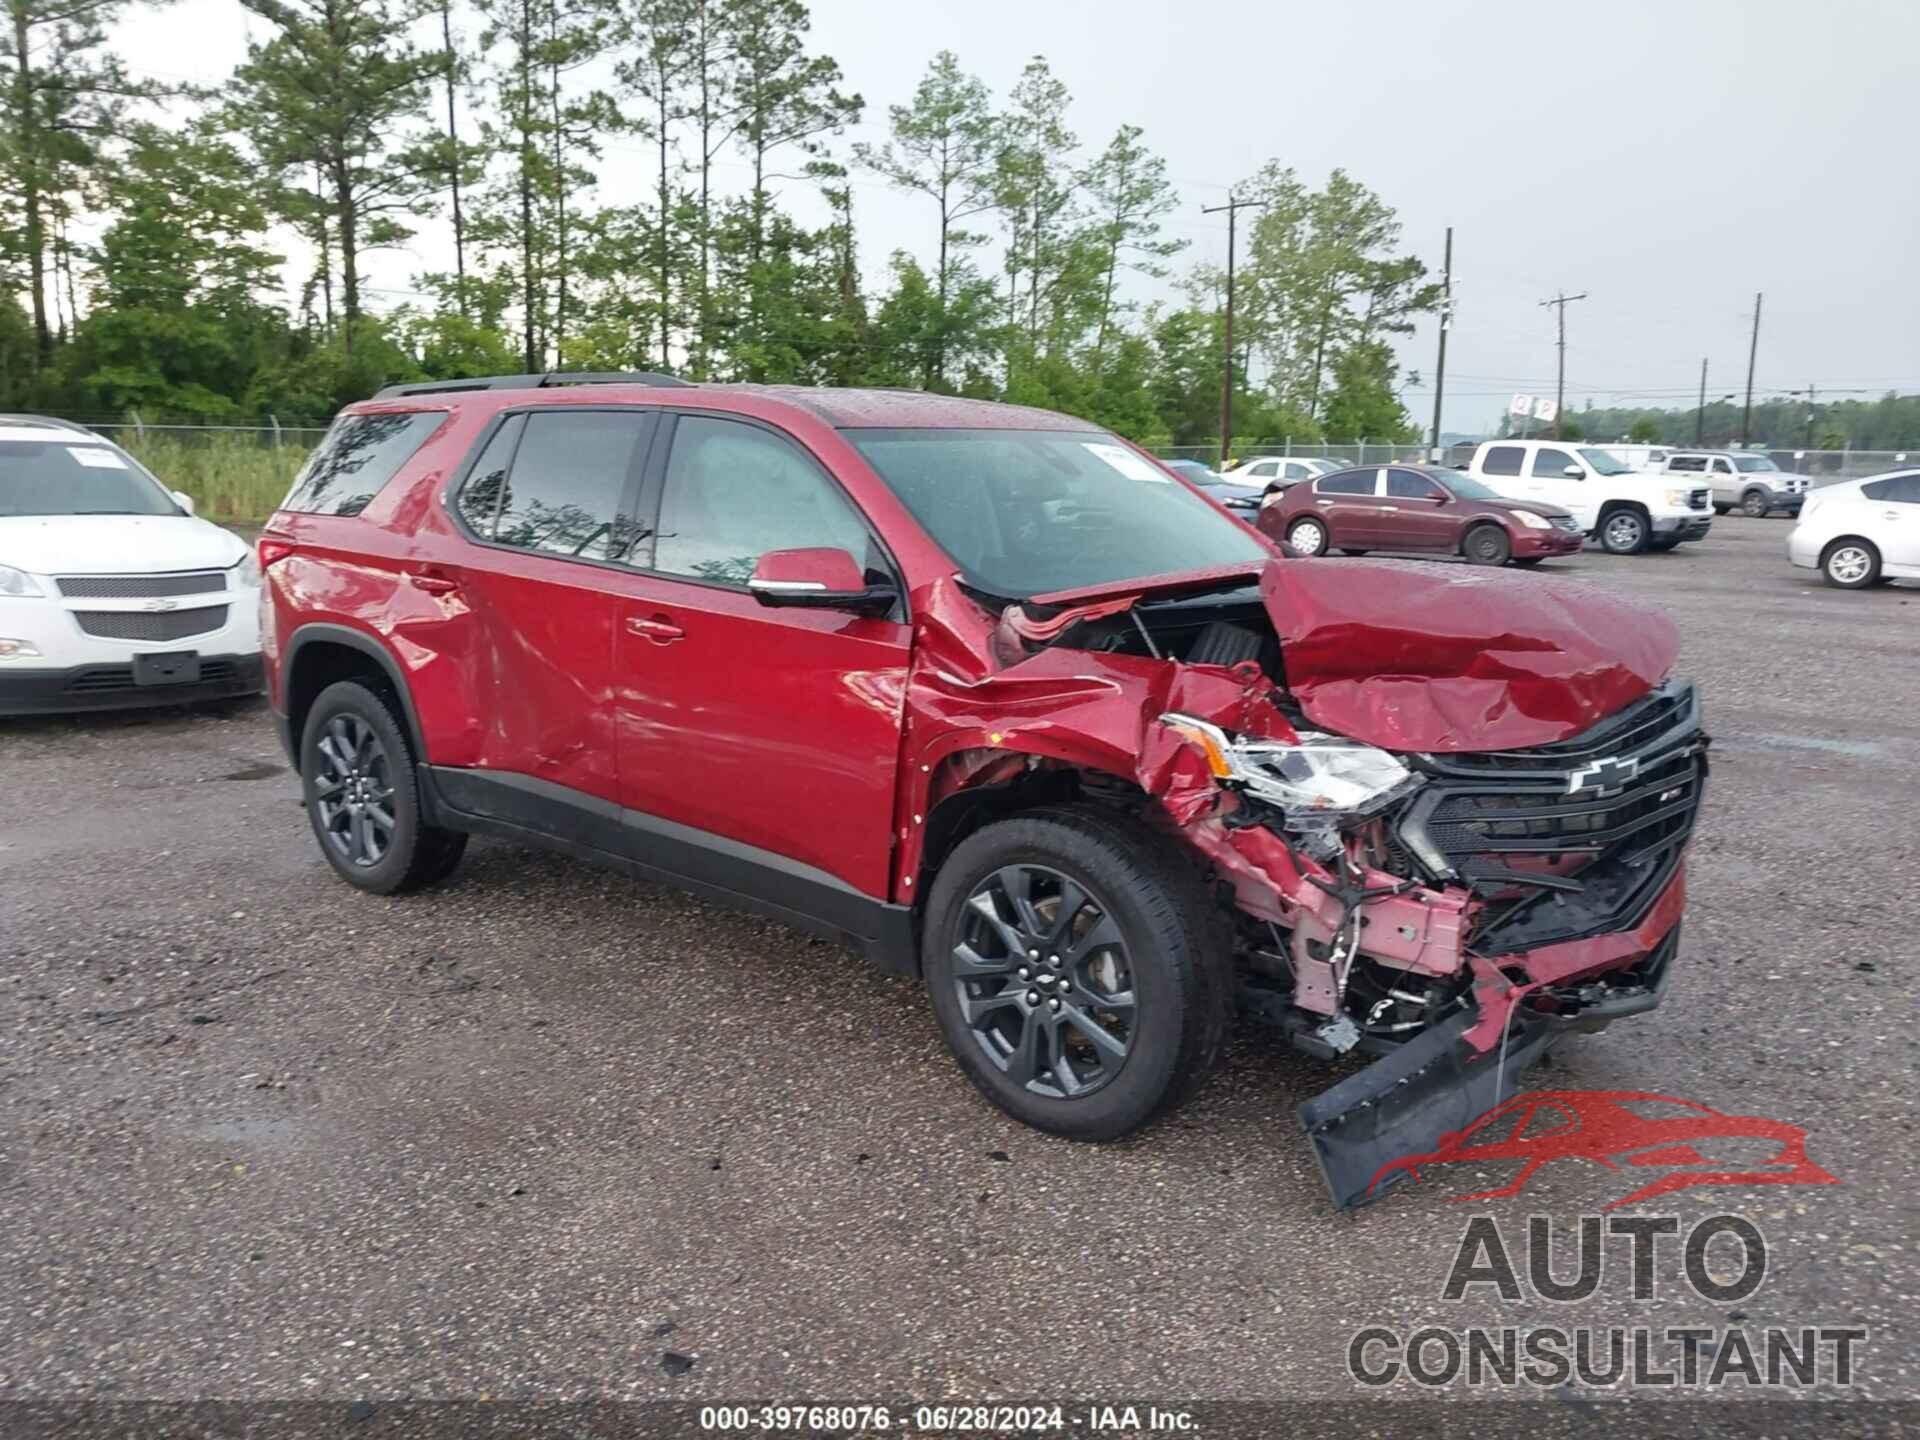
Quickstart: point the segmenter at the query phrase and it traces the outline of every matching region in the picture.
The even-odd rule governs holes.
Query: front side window
[[[359,515],[447,417],[444,411],[347,415],[336,422],[302,468],[281,508],[293,512],[346,516]]]
[[[1389,497],[1411,499],[1429,499],[1442,497],[1445,493],[1436,482],[1417,472],[1397,468],[1389,471],[1387,492]]]
[[[1725,475],[1733,473],[1733,468],[1726,459],[1715,459],[1712,463],[1712,473]]]
[[[637,476],[654,423],[653,415],[629,411],[555,410],[509,417],[495,432],[462,487],[457,504],[463,518],[481,539],[512,547],[577,558],[607,561],[622,559],[635,531],[622,512],[623,502]]]
[[[1544,447],[1535,452],[1530,473],[1533,478],[1565,478],[1568,468],[1580,468],[1571,454],[1564,450]]]
[[[1519,477],[1525,450],[1517,446],[1494,446],[1488,450],[1482,468],[1482,474],[1494,476]]]
[[[849,429],[842,433],[977,589],[1004,600],[1195,569],[1264,563],[1274,554],[1254,532],[1228,517],[1106,432],[939,429]]]
[[[179,506],[154,477],[110,445],[52,430],[30,432],[34,438],[10,438],[22,430],[11,430],[8,438],[0,438],[0,516],[34,516],[94,514],[179,515]]]
[[[761,555],[770,551],[801,548],[839,548],[866,563],[869,532],[863,519],[820,467],[793,442],[753,425],[725,419],[683,416],[678,422],[663,484],[652,568],[661,572],[727,584],[746,585]],[[1185,490],[1155,467],[1165,484]]]

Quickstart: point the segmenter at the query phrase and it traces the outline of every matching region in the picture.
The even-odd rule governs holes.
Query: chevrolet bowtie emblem
[[[1637,759],[1609,757],[1570,773],[1568,777],[1568,794],[1602,793],[1623,787],[1637,776],[1639,763]]]

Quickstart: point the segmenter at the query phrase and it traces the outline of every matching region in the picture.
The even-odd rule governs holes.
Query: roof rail
[[[688,387],[694,383],[673,376],[654,372],[546,372],[535,374],[466,378],[391,385],[379,390],[373,398],[378,399],[495,390],[514,390],[597,384],[634,384],[667,387]]]
[[[0,414],[0,425],[41,426],[86,434],[95,438],[101,438],[97,432],[82,424],[53,417],[23,414]]]

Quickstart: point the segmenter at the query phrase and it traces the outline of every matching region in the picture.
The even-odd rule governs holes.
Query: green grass
[[[220,435],[197,436],[190,440],[151,435],[146,438],[122,437],[124,447],[171,489],[181,490],[193,498],[197,513],[214,521],[261,522],[278,507],[309,451],[298,443],[276,447],[257,443],[253,439]]]

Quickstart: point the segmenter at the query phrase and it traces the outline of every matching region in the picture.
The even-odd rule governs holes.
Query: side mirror
[[[1435,491],[1430,493],[1424,498],[1437,505],[1445,505],[1452,497],[1445,491]]]
[[[1584,470],[1579,465],[1569,465],[1564,468],[1563,473],[1567,478],[1579,480],[1586,478]]]
[[[767,606],[848,610],[860,614],[880,614],[892,608],[900,596],[894,584],[869,585],[859,563],[844,548],[818,547],[765,552],[759,559],[747,585],[760,603]]]
[[[191,515],[195,514],[195,505],[191,496],[181,491],[175,490],[170,492],[171,496],[186,514]]]

